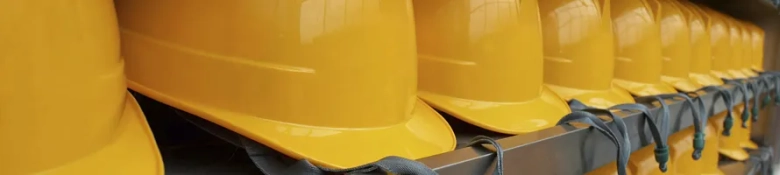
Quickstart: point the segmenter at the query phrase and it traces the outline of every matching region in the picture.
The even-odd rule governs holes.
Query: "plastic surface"
[[[691,67],[689,77],[695,82],[704,86],[715,86],[725,84],[722,80],[716,77],[711,74],[712,66],[712,47],[710,41],[710,28],[711,20],[703,12],[699,7],[692,3],[687,1],[677,1],[681,6],[687,20],[690,31],[691,51]]]
[[[761,72],[765,71],[764,70],[763,66],[764,52],[764,39],[765,35],[763,29],[757,26],[750,24],[749,24],[748,28],[751,34],[751,42],[753,57],[752,56],[751,67],[752,69]]]
[[[699,167],[699,173],[695,173],[693,174],[712,175],[724,175],[724,172],[721,171],[718,166],[719,164],[719,152],[720,144],[719,140],[722,136],[720,133],[723,131],[718,129],[717,125],[723,123],[719,123],[709,122],[713,120],[709,120],[707,123],[707,129],[705,133],[705,146],[702,152],[702,156],[700,160],[695,162],[696,166]]]
[[[455,144],[454,134],[445,120],[435,111],[416,97],[417,77],[417,64],[414,23],[411,0],[319,0],[199,1],[184,3],[174,0],[118,0],[117,4],[122,34],[123,54],[127,60],[129,87],[152,98],[220,125],[296,159],[305,158],[318,165],[335,168],[347,168],[374,161],[390,155],[416,159],[454,150]],[[349,154],[338,150],[350,150]]]
[[[620,87],[625,89],[635,96],[646,96],[678,92],[674,88],[662,82],[661,77],[663,61],[661,45],[661,38],[659,26],[656,22],[661,17],[654,15],[658,13],[652,9],[647,1],[643,0],[616,0],[611,2],[612,14],[612,21],[614,30],[616,59],[615,70],[615,79],[613,82]],[[657,6],[657,2],[651,2]],[[657,8],[660,12],[660,7]]]
[[[543,61],[542,38],[537,0],[492,1],[470,0],[457,0],[455,1],[414,1],[419,63],[419,97],[435,108],[469,123],[492,131],[509,134],[527,133],[554,126],[559,119],[570,112],[567,103],[543,85]],[[445,10],[451,13],[440,13]]]
[[[87,174],[146,175],[163,174],[162,161],[152,134],[144,116],[136,101],[126,90],[123,59],[119,55],[119,36],[113,2],[109,0],[88,1],[80,0],[46,1],[38,0],[0,1],[0,36],[0,98],[0,144],[0,174],[52,174],[56,175]]]
[[[605,108],[619,104],[635,102],[629,93],[612,85],[614,74],[614,57],[612,29],[610,17],[610,0],[545,0],[538,3],[541,16],[544,44],[544,82],[552,90],[566,100],[576,99],[591,107]]]
[[[723,155],[727,157],[739,161],[743,161],[748,159],[749,155],[743,148],[741,144],[745,139],[749,139],[749,132],[740,126],[742,122],[740,115],[741,111],[741,107],[736,107],[732,115],[734,123],[733,127],[731,129],[731,136],[726,136],[722,134],[723,129],[723,122],[726,117],[727,111],[717,114],[711,118],[708,122],[714,123],[718,127],[719,141],[719,146],[718,152]]]
[[[733,48],[730,28],[723,15],[716,11],[705,7],[701,7],[705,13],[703,13],[710,21],[710,36],[712,59],[711,66],[712,64],[711,74],[721,79],[746,78],[746,76],[732,70],[731,60],[733,56],[733,52],[736,52],[737,48]]]
[[[662,172],[659,168],[659,166],[655,159],[654,152],[655,145],[650,143],[650,145],[643,147],[636,151],[631,154],[631,158],[629,160],[629,166],[633,175],[653,175],[670,174],[674,174],[676,168],[673,159],[670,159],[667,163],[667,172]],[[676,151],[672,148],[670,148],[669,155],[675,155]],[[676,146],[678,145],[670,145],[670,147]]]
[[[751,33],[749,23],[741,21],[737,21],[736,25],[739,27],[741,34],[741,38],[743,49],[743,53],[741,57],[741,62],[739,70],[751,77],[755,77],[759,75],[752,68],[753,63],[754,55],[753,39]]]
[[[730,38],[729,41],[730,41],[731,57],[728,57],[728,68],[727,72],[734,78],[746,78],[751,76],[742,70],[743,64],[743,55],[744,46],[742,36],[742,32],[740,28],[739,23],[734,19],[729,16],[722,14],[720,14],[721,17],[725,22],[727,24]]]
[[[670,148],[670,161],[674,165],[669,167],[675,167],[673,170],[674,174],[682,175],[683,174],[698,174],[700,167],[696,165],[697,161],[692,159],[692,154],[694,150],[692,146],[694,129],[692,125],[691,127],[679,131],[670,135],[668,139],[668,143]]]
[[[676,153],[671,155],[672,159],[675,163],[675,173],[678,175],[724,175],[718,168],[718,143],[719,145],[718,137],[720,133],[717,128],[715,122],[708,122],[705,131],[705,144],[704,149],[702,152],[702,157],[698,160],[693,160],[692,155],[694,150],[691,146],[693,139],[694,130],[693,126],[675,133],[669,137],[669,141],[671,148]]]
[[[662,67],[662,81],[681,91],[690,92],[700,89],[702,85],[690,79],[692,56],[691,36],[687,18],[685,13],[693,13],[686,9],[682,9],[676,0],[649,0],[655,2],[650,6],[657,12],[656,16],[659,16],[657,22],[660,26],[663,62]]]

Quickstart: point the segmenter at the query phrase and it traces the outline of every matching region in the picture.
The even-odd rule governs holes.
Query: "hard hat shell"
[[[730,33],[730,28],[728,24],[720,13],[711,9],[705,7],[701,7],[705,13],[704,13],[711,22],[710,25],[710,36],[712,59],[712,67],[711,74],[717,77],[723,79],[747,78],[739,72],[729,71],[732,67],[730,61],[733,55],[732,49],[735,53],[737,48],[732,48],[732,39]]]
[[[690,30],[685,13],[691,13],[686,9],[682,9],[676,0],[651,0],[651,7],[653,7],[660,17],[657,22],[660,26],[663,62],[661,80],[679,90],[689,92],[699,90],[703,86],[693,81],[689,75],[691,71],[691,62],[692,52]]]
[[[0,1],[0,37],[0,98],[0,144],[0,174],[99,174],[136,175],[163,174],[162,161],[152,133],[139,106],[133,97],[127,92],[124,74],[124,61],[119,55],[119,37],[113,5],[111,0],[97,1],[71,0],[57,1],[27,0],[23,1]]]
[[[636,151],[631,154],[629,161],[629,166],[633,175],[656,175],[667,174],[661,171],[657,162],[656,162],[654,150],[656,145],[652,144],[651,145],[645,146]],[[674,159],[669,159],[667,163],[667,172],[675,172],[676,170]],[[670,148],[669,153],[670,157],[677,154],[676,149]],[[677,145],[669,145],[673,147]],[[682,144],[681,142],[676,144]],[[690,144],[686,145],[690,147]],[[670,144],[673,142],[669,142]]]
[[[741,117],[739,117],[741,112],[741,107],[735,107],[734,113],[732,115],[734,120],[734,124],[731,130],[731,136],[726,136],[721,134],[724,129],[723,122],[726,117],[727,111],[722,112],[709,119],[709,123],[713,123],[718,127],[719,141],[719,146],[718,152],[723,155],[730,158],[735,160],[742,161],[747,160],[749,154],[743,149],[742,144],[743,140],[749,139],[749,132],[741,127]],[[747,137],[745,137],[745,133],[747,133]]]
[[[616,62],[615,67],[615,78],[614,83],[620,87],[626,89],[632,94],[636,96],[646,96],[677,92],[674,88],[662,82],[661,77],[663,61],[659,26],[656,22],[660,17],[654,15],[657,13],[652,10],[647,1],[643,0],[617,0],[611,2],[612,12],[612,21],[614,30]]]
[[[731,74],[733,78],[742,78],[753,77],[758,76],[754,73],[752,75],[747,72],[753,73],[748,69],[748,65],[742,65],[746,61],[742,58],[746,55],[743,55],[744,49],[753,49],[751,48],[746,48],[743,41],[743,35],[740,26],[740,24],[737,20],[725,15],[721,14],[728,24],[731,38],[731,44],[733,51],[729,61],[730,61],[729,73]],[[753,143],[750,139],[751,122],[746,122],[748,123],[747,128],[740,127],[735,131],[736,135],[740,136],[739,145],[744,148],[757,148],[757,144]],[[744,109],[742,103],[738,103],[740,111]],[[741,123],[741,118],[739,119],[740,123]]]
[[[705,134],[705,146],[702,152],[702,156],[700,160],[696,162],[699,168],[699,174],[704,175],[724,175],[725,173],[721,171],[718,167],[719,161],[719,151],[720,143],[719,141],[720,137],[724,137],[721,134],[722,130],[718,130],[717,125],[723,123],[708,122],[707,128]]]
[[[751,67],[752,69],[757,71],[762,72],[764,71],[763,65],[764,53],[764,37],[765,35],[763,29],[757,26],[752,24],[748,24],[748,28],[751,34],[752,50],[753,55],[751,63]]]
[[[606,108],[619,104],[635,102],[628,92],[611,84],[614,77],[614,58],[612,29],[610,17],[610,0],[545,0],[538,3],[541,16],[544,42],[544,82],[552,90],[566,100],[576,99],[591,107]]]
[[[688,12],[685,13],[690,31],[691,49],[691,67],[689,77],[695,82],[704,86],[715,86],[725,84],[722,80],[713,76],[710,72],[712,69],[712,57],[710,39],[710,20],[707,16],[702,14],[702,10],[694,4],[688,1],[676,1],[682,6],[681,10]]]
[[[758,144],[749,139],[753,128],[753,124],[755,124],[751,121],[747,121],[747,128],[742,128],[740,125],[740,129],[742,129],[740,133],[743,139],[741,140],[740,145],[741,147],[749,149],[758,149]],[[740,109],[743,110],[751,110],[749,109],[744,109],[744,105],[740,105]],[[741,125],[742,120],[739,120],[739,121]],[[752,99],[750,103],[752,107]]]
[[[679,175],[697,175],[701,174],[710,175],[721,175],[725,174],[718,169],[718,135],[720,134],[713,122],[708,122],[705,129],[705,143],[704,150],[702,150],[702,157],[698,160],[694,160],[692,156],[694,150],[691,146],[693,143],[693,134],[696,129],[692,126],[673,134],[669,137],[668,142],[670,144],[671,150],[675,150],[673,155],[669,156],[674,160],[676,169],[675,173]]]
[[[295,159],[306,159],[317,165],[333,168],[353,167],[392,155],[416,159],[454,150],[455,144],[454,134],[445,120],[434,110],[417,98],[417,63],[413,13],[410,0],[376,0],[334,1],[322,0],[199,1],[183,3],[173,0],[117,0],[121,31],[123,54],[127,60],[128,83],[130,88],[154,99],[202,118],[238,133]]]
[[[752,65],[754,54],[753,55],[754,50],[752,44],[753,44],[751,32],[749,28],[749,23],[742,21],[737,20],[735,24],[739,27],[741,34],[742,43],[743,49],[743,54],[741,57],[741,66],[739,67],[742,72],[751,77],[755,77],[759,75],[752,70]]]
[[[752,76],[741,70],[743,61],[744,52],[744,48],[741,30],[737,21],[731,17],[724,14],[720,14],[722,18],[727,24],[730,38],[730,45],[732,50],[731,55],[728,60],[729,62],[728,67],[729,65],[728,72],[735,78],[746,78]]]
[[[419,97],[435,108],[469,123],[492,131],[509,134],[527,133],[554,126],[559,119],[570,112],[567,103],[543,85],[543,60],[542,39],[537,0],[480,1],[458,0],[464,3],[455,3],[451,1],[414,1],[418,51],[419,73]],[[451,13],[442,14],[443,10]]]

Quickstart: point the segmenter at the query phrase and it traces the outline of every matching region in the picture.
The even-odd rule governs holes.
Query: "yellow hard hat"
[[[691,44],[693,38],[689,34],[691,31],[688,20],[691,18],[693,12],[686,8],[675,0],[655,0],[650,3],[660,17],[658,22],[661,27],[661,40],[663,48],[664,60],[662,81],[663,80],[681,91],[695,91],[702,87],[702,85],[692,81],[689,77],[691,70],[692,49]],[[694,127],[692,126],[687,129],[680,131],[669,136],[668,141],[670,148],[670,173],[681,174],[699,174],[700,162],[692,157],[694,153],[693,143]],[[643,173],[636,174],[664,174],[656,169],[647,168],[643,168]],[[637,167],[655,167],[652,161],[637,162]],[[643,156],[652,158],[653,154],[649,148],[642,148],[647,150],[641,152]],[[699,30],[698,32],[702,32],[702,26],[700,18],[698,23],[694,23]]]
[[[754,55],[753,53],[754,51],[752,44],[753,44],[751,32],[749,28],[749,23],[741,21],[737,21],[736,25],[739,27],[741,34],[743,55],[739,58],[741,58],[740,70],[751,77],[755,77],[759,75],[751,69]]]
[[[656,22],[661,17],[653,15],[659,12],[653,11],[645,0],[617,0],[611,2],[612,12],[612,21],[614,30],[616,55],[615,74],[615,79],[613,82],[620,87],[626,89],[632,94],[636,96],[646,96],[678,92],[674,88],[662,82],[661,77],[663,59],[662,55],[660,31],[659,26]]]
[[[0,98],[0,144],[0,174],[88,174],[147,175],[164,173],[161,158],[152,133],[138,104],[126,88],[124,73],[124,60],[119,56],[120,50],[117,23],[112,1],[91,1],[77,0],[55,1],[28,0],[24,1],[0,1],[0,39]]]
[[[750,23],[748,28],[751,34],[752,50],[753,55],[752,58],[751,64],[751,68],[756,71],[762,72],[764,71],[763,67],[764,51],[764,37],[765,35],[763,29],[759,27],[752,24],[751,25]]]
[[[728,32],[730,46],[729,49],[731,49],[731,56],[727,58],[727,71],[732,77],[738,79],[751,77],[741,70],[742,65],[743,47],[742,36],[741,31],[735,20],[728,16],[724,14],[719,14],[726,25]]]
[[[720,144],[719,140],[722,136],[720,131],[716,125],[722,124],[723,123],[708,122],[707,129],[705,135],[705,141],[706,139],[704,150],[702,151],[702,155],[701,159],[696,162],[699,168],[699,173],[694,174],[711,175],[725,175],[718,167],[719,161],[719,150]]]
[[[629,160],[629,168],[634,175],[657,175],[671,173],[673,174],[676,170],[675,163],[675,159],[669,159],[667,165],[667,171],[663,172],[658,168],[659,166],[655,159],[655,155],[654,151],[655,149],[655,145],[649,145],[639,149],[631,154],[631,158]],[[669,149],[669,155],[673,155],[677,154],[675,149]],[[686,146],[690,147],[692,145],[690,143]],[[672,142],[668,142],[669,144],[674,143]],[[679,142],[674,144],[680,144]]]
[[[732,27],[727,16],[723,15],[716,11],[705,7],[701,7],[706,13],[712,22],[711,25],[711,33],[712,55],[713,59],[712,64],[712,74],[723,79],[739,79],[748,77],[742,71],[738,71],[733,65],[742,61],[738,59],[734,59],[736,55],[741,55],[740,47],[742,43],[741,36],[741,32],[736,28]],[[736,137],[732,136],[722,136],[720,140],[731,140],[728,142],[738,142],[734,143],[723,144],[721,148],[722,153],[734,159],[740,160],[747,157],[747,153],[741,154],[745,151],[729,151],[737,148],[729,147],[735,145],[733,144],[751,147],[756,144],[749,140],[749,125],[748,123],[748,129],[741,127],[733,127],[732,131]],[[734,103],[743,108],[741,103],[737,99]],[[746,134],[748,135],[740,140],[739,137]],[[741,123],[741,117],[734,117],[739,119]]]
[[[679,90],[689,92],[695,91],[703,87],[702,85],[692,80],[689,76],[691,69],[691,60],[692,52],[690,31],[685,13],[691,13],[686,9],[682,9],[678,3],[674,0],[649,0],[653,3],[650,3],[659,17],[657,22],[660,26],[663,62],[661,80]]]
[[[419,97],[435,108],[469,123],[492,131],[509,134],[527,133],[554,126],[559,119],[570,112],[567,103],[543,85],[543,63],[542,40],[537,0],[487,1],[475,4],[465,0],[458,0],[465,2],[457,3],[450,1],[413,1],[417,33],[419,73]],[[453,13],[440,14],[440,11],[449,11]]]
[[[696,165],[702,160],[694,160],[691,155],[693,154],[694,150],[691,146],[693,142],[694,127],[689,127],[689,128],[681,130],[676,133],[669,135],[668,142],[670,146],[670,160],[674,161],[673,167],[682,167],[680,168],[675,168],[673,173],[682,175],[683,174],[698,174],[700,167]]]
[[[614,62],[613,41],[609,0],[544,0],[539,3],[542,25],[544,42],[544,81],[548,87],[566,100],[576,99],[591,107],[606,108],[619,104],[635,102],[628,92],[612,85],[614,74]]]
[[[704,86],[713,86],[722,85],[725,83],[720,79],[713,76],[710,72],[712,69],[711,62],[712,64],[712,53],[710,41],[710,20],[708,16],[702,14],[702,10],[694,4],[688,1],[678,1],[681,5],[682,9],[688,13],[685,13],[690,31],[691,53],[691,61],[690,65],[691,67],[689,75],[693,81]]]
[[[744,139],[749,139],[749,133],[740,125],[742,120],[739,116],[741,112],[741,105],[738,107],[736,107],[732,114],[734,126],[731,128],[730,135],[725,135],[721,134],[724,129],[723,123],[727,115],[728,111],[721,112],[710,119],[709,122],[713,123],[717,126],[719,133],[719,139],[718,152],[734,160],[743,161],[748,159],[749,155],[743,148],[742,143]],[[749,124],[752,122],[746,122]],[[743,134],[747,132],[747,135]],[[748,138],[745,138],[746,135]]]
[[[715,76],[722,79],[747,78],[743,75],[728,71],[732,67],[730,62],[732,55],[732,50],[736,50],[736,48],[732,48],[731,41],[730,29],[728,24],[719,12],[713,10],[705,7],[701,7],[711,22],[710,29],[710,36],[712,59],[712,66],[711,73]]]
[[[682,167],[680,168],[676,168],[676,174],[681,175],[697,175],[701,174],[708,175],[721,175],[725,174],[718,169],[718,163],[719,159],[718,154],[718,143],[719,145],[718,137],[720,134],[717,129],[715,122],[709,122],[705,129],[705,144],[704,149],[702,152],[702,157],[698,160],[693,159],[691,156],[695,150],[691,146],[693,139],[694,127],[689,127],[674,134],[669,137],[669,143],[671,143],[671,150],[674,150],[674,154],[671,154],[671,160],[675,160],[675,167]]]
[[[744,60],[742,57],[746,56],[743,53],[745,47],[742,36],[743,37],[739,22],[729,16],[721,14],[726,21],[729,26],[729,32],[731,37],[732,55],[729,60],[730,62],[728,71],[732,76],[734,78],[744,78],[757,76],[746,73],[753,71],[748,70],[746,65],[743,67]],[[749,148],[754,149],[758,148],[757,144],[753,143],[749,138],[749,133],[751,129],[751,122],[747,122],[747,128],[739,127],[734,128],[738,128],[735,133],[739,136],[743,136],[740,141],[740,145],[745,148]],[[750,109],[744,109],[744,104],[736,102],[739,106],[739,111],[746,110]],[[746,49],[752,49],[751,47]],[[740,123],[742,120],[740,117]]]
[[[456,142],[453,132],[445,120],[435,111],[416,97],[417,88],[417,64],[414,22],[410,1],[381,0],[329,1],[324,0],[256,1],[200,1],[183,3],[175,0],[118,0],[117,5],[122,36],[123,54],[127,60],[128,83],[130,88],[154,99],[202,118],[238,133],[295,159],[306,159],[317,165],[333,168],[353,167],[391,155],[414,159],[425,157],[453,150]],[[339,149],[360,153],[347,156]]]

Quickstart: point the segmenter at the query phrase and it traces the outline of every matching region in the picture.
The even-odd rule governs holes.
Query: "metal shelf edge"
[[[557,126],[535,132],[508,137],[498,141],[504,150],[504,172],[510,174],[582,174],[612,162],[616,160],[616,149],[610,140],[596,131],[585,128],[578,128],[571,126]],[[484,174],[493,170],[494,162],[493,152],[481,147],[466,147],[446,153],[425,158],[418,160],[441,174]],[[648,128],[643,126],[642,116],[638,112],[634,113],[625,112],[621,114],[628,126],[632,152],[652,143],[652,139]],[[692,115],[689,108],[684,106],[683,101],[668,102],[670,113],[670,134],[693,125]],[[726,106],[722,100],[715,101],[716,93],[708,92],[700,97],[704,100],[709,118],[726,110]],[[736,91],[735,95],[739,102],[735,102],[735,106],[740,105],[743,94]],[[654,114],[660,109],[656,106],[651,110]],[[733,86],[722,86],[733,91]],[[754,94],[747,93],[749,98]],[[641,133],[640,129],[645,129]]]

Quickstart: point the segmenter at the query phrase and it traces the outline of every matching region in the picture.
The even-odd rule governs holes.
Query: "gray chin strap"
[[[174,109],[176,113],[187,121],[217,137],[245,150],[249,157],[257,168],[265,175],[333,175],[337,174],[356,175],[382,175],[386,174],[401,175],[438,175],[434,170],[419,162],[401,157],[395,156],[388,156],[377,161],[350,168],[342,169],[336,169],[321,167],[317,166],[306,160],[296,160],[278,152],[268,147],[220,126],[212,123],[202,118]],[[497,141],[489,137],[483,136],[476,136],[470,143],[471,146],[486,144],[492,145],[496,151],[496,166],[492,175],[503,175],[503,150],[500,146]]]
[[[772,175],[773,173],[772,163],[772,159],[774,155],[772,148],[768,147],[762,147],[757,150],[753,152],[747,162],[748,167],[745,174],[750,175]]]

